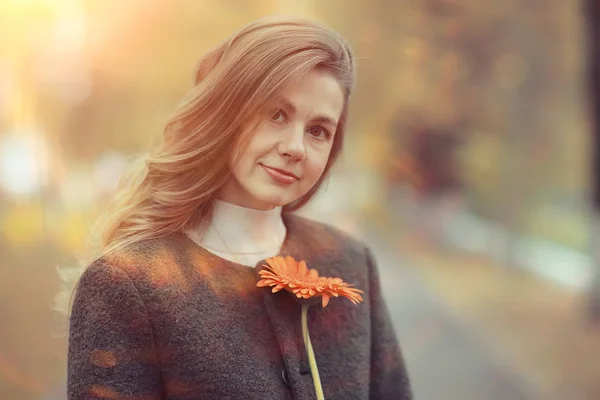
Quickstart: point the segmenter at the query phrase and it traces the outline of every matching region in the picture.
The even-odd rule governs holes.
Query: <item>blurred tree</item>
[[[469,137],[461,162],[470,204],[478,214],[504,227],[509,235],[537,233],[547,237],[557,237],[549,227],[540,231],[536,211],[550,206],[581,214],[576,207],[585,190],[580,155],[585,142],[578,114],[581,102],[577,101],[578,39],[576,27],[577,15],[572,2],[524,2],[513,0],[499,3],[447,0],[422,0],[400,3],[382,0],[370,3],[358,0],[349,3],[334,0],[317,8],[319,14],[349,38],[357,52],[359,80],[353,106],[354,127],[362,135],[355,141],[357,153],[376,148],[376,164],[382,171],[399,168],[391,177],[403,176],[415,182],[422,181],[407,173],[407,166],[414,157],[406,157],[409,130],[423,115],[428,126]],[[506,261],[511,263],[513,246],[506,247]],[[339,13],[340,6],[348,12]]]

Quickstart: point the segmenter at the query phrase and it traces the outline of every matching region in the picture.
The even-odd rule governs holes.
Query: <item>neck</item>
[[[210,251],[224,257],[231,255],[234,261],[253,265],[261,259],[272,256],[278,253],[285,238],[286,231],[281,216],[282,207],[277,207],[267,210],[260,210],[241,206],[220,200],[214,200],[211,224],[201,233],[197,227],[185,232],[196,242]],[[247,258],[247,263],[234,258],[242,256]],[[253,262],[252,256],[261,257]]]

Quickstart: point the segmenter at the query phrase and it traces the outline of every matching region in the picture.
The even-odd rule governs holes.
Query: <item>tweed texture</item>
[[[301,334],[300,305],[285,291],[274,294],[267,288],[256,288],[261,261],[255,269],[220,258],[199,246],[180,232],[137,244],[114,255],[98,259],[89,266],[81,277],[75,297],[70,323],[68,362],[68,399],[93,399],[180,400],[187,399],[315,399],[314,389]],[[309,309],[308,324],[326,399],[411,399],[410,385],[401,352],[381,293],[378,272],[373,256],[365,244],[327,225],[291,214],[283,214],[287,235],[280,254],[304,260],[321,275],[339,277],[364,291],[364,301],[356,306],[345,298],[333,299],[325,309],[315,305]]]

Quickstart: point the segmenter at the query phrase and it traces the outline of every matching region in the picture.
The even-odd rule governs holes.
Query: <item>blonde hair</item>
[[[283,207],[283,212],[292,212],[303,206],[315,195],[342,149],[347,116],[348,100],[354,84],[355,66],[351,48],[344,38],[329,27],[310,20],[291,18],[266,17],[250,23],[205,55],[196,69],[195,84],[175,111],[166,125],[162,141],[152,149],[144,161],[122,179],[112,211],[101,220],[100,249],[99,256],[115,252],[137,242],[158,237],[208,221],[210,217],[213,197],[226,181],[231,173],[227,162],[243,150],[249,135],[271,99],[287,85],[302,77],[315,68],[325,69],[337,79],[345,94],[344,108],[337,129],[327,165],[320,179],[306,195]]]

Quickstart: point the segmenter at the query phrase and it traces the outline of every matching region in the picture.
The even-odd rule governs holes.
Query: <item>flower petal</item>
[[[278,256],[274,258],[274,268],[276,273],[280,276],[281,276],[285,275],[287,271],[285,263],[282,258]]]
[[[275,293],[285,288],[285,285],[279,284],[277,284],[277,285],[273,287],[272,292],[273,293]]]
[[[277,266],[276,259],[274,258],[270,258],[266,260],[267,264],[268,265],[264,265],[263,263],[263,267],[268,270],[275,270]]]
[[[304,260],[303,260],[298,263],[298,272],[297,272],[299,277],[303,278],[307,276],[308,276],[308,271],[306,263]]]
[[[326,293],[323,293],[321,294],[322,298],[322,307],[324,308],[326,307],[328,303],[330,298],[329,297]]]
[[[287,256],[284,258],[284,262],[286,265],[287,270],[289,275],[295,277],[297,276],[297,266],[298,262],[292,257],[291,256]]]
[[[259,275],[262,277],[264,277],[268,275],[274,275],[271,272],[264,269],[259,271]]]

